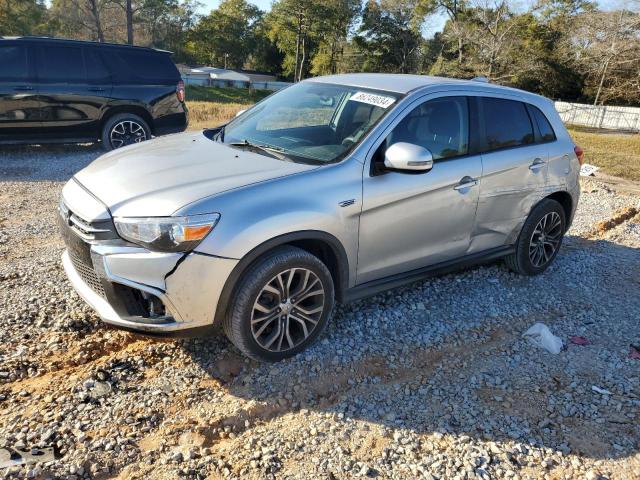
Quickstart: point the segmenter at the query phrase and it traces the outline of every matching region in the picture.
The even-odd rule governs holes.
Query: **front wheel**
[[[144,141],[151,138],[151,132],[149,126],[142,118],[137,115],[128,113],[123,113],[115,115],[107,120],[104,125],[102,130],[101,139],[103,147],[107,150],[112,150]]]
[[[224,330],[229,339],[246,355],[256,360],[274,362],[297,354],[312,344],[324,330],[334,305],[334,284],[330,273],[322,261],[313,255],[299,248],[287,246],[277,248],[260,259],[245,273],[239,282],[224,322]]]
[[[515,253],[505,258],[505,262],[512,271],[525,275],[536,275],[545,271],[555,258],[561,246],[566,227],[566,221],[564,209],[556,200],[544,199],[535,207],[525,222],[517,242]]]

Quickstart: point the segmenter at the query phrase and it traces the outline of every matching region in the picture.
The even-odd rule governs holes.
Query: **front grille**
[[[70,251],[70,258],[75,269],[84,282],[96,293],[106,299],[106,294],[102,282],[96,273],[96,272],[92,266],[88,265],[81,259],[72,253]]]

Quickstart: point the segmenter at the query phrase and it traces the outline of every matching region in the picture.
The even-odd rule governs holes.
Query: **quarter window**
[[[425,102],[410,113],[396,126],[387,139],[387,147],[398,142],[405,142],[418,145],[427,149],[432,153],[434,160],[464,155],[468,153],[468,127],[469,123],[467,101],[466,97],[444,97]]]
[[[540,134],[542,142],[554,141],[556,138],[554,131],[550,123],[545,115],[536,107],[532,105],[529,105],[529,109],[533,116],[537,124]]]
[[[530,144],[534,142],[534,134],[532,124],[525,106],[522,102],[496,98],[483,98],[482,101],[485,130],[486,135],[485,142],[484,151],[487,151]]]
[[[27,61],[26,48],[21,46],[0,46],[0,81],[19,81],[28,79],[28,66]]]
[[[36,63],[38,70],[38,77],[40,82],[55,83],[76,83],[85,82],[86,80],[82,49],[78,47],[49,47],[38,49],[38,59]]]

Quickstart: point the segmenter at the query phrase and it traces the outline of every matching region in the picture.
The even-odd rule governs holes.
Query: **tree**
[[[312,60],[312,66],[311,73],[318,75],[327,74],[334,74],[338,72],[338,66],[341,62],[341,57],[344,51],[348,36],[355,20],[360,12],[360,0],[326,0],[323,6],[324,13],[318,28],[320,35],[318,50]]]
[[[270,26],[269,37],[285,55],[283,63],[283,71],[287,74],[292,76],[294,81],[298,81],[305,77],[308,72],[308,59],[312,57],[317,46],[318,34],[322,29],[318,27],[322,19],[323,11],[322,4],[314,0],[279,0],[272,5],[272,9],[267,19]]]
[[[419,24],[415,19],[414,14],[416,10],[415,5],[412,1],[396,0],[369,0],[363,11],[361,24],[357,34],[354,38],[354,42],[363,55],[363,70],[368,71],[376,71],[406,73],[416,70],[422,38],[417,30]]]
[[[640,88],[638,79],[640,75],[640,13],[625,10],[610,12],[595,11],[578,14],[570,40],[575,56],[575,61],[586,77],[586,91],[592,96],[594,104],[616,101],[640,103]]]
[[[253,49],[250,53],[245,65],[249,69],[260,71],[270,72],[276,75],[282,75],[282,65],[284,58],[284,54],[269,37],[269,26],[266,21],[264,16],[260,17],[253,26],[254,32],[254,42]]]
[[[236,68],[242,68],[256,45],[255,29],[263,14],[258,8],[244,0],[223,0],[218,7],[200,21],[193,32],[192,37],[196,55],[199,61],[215,65]]]
[[[44,23],[47,11],[43,0],[0,0],[0,35],[27,35],[46,31],[47,27]]]
[[[120,20],[117,7],[111,0],[53,0],[50,10],[50,15],[55,26],[56,34],[64,37],[91,40],[102,42],[107,40],[116,41],[117,37],[116,31]]]
[[[463,64],[463,36],[459,34],[460,24],[460,16],[465,12],[467,0],[418,0],[416,5],[417,19],[423,20],[427,16],[444,13],[448,18],[448,29],[458,33],[457,37],[458,45],[457,49],[458,63]]]

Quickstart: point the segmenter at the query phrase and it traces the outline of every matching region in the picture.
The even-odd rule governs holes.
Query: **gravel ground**
[[[542,276],[523,279],[497,264],[436,278],[339,308],[325,336],[316,346],[295,358],[270,366],[245,360],[226,339],[158,340],[107,328],[69,287],[59,262],[63,247],[55,226],[55,207],[63,181],[101,152],[92,146],[49,148],[5,148],[0,156],[0,447],[33,450],[54,446],[55,459],[0,469],[0,478],[238,478],[343,479],[356,477],[449,479],[488,478],[640,478],[640,359],[631,359],[630,344],[640,344],[640,214],[620,216],[622,209],[640,208],[639,197],[620,193],[595,180],[583,180],[583,193],[576,220],[554,265]],[[521,334],[535,322],[544,322],[567,346],[556,356],[528,344]],[[571,335],[585,336],[590,344],[582,346],[568,342]]]

